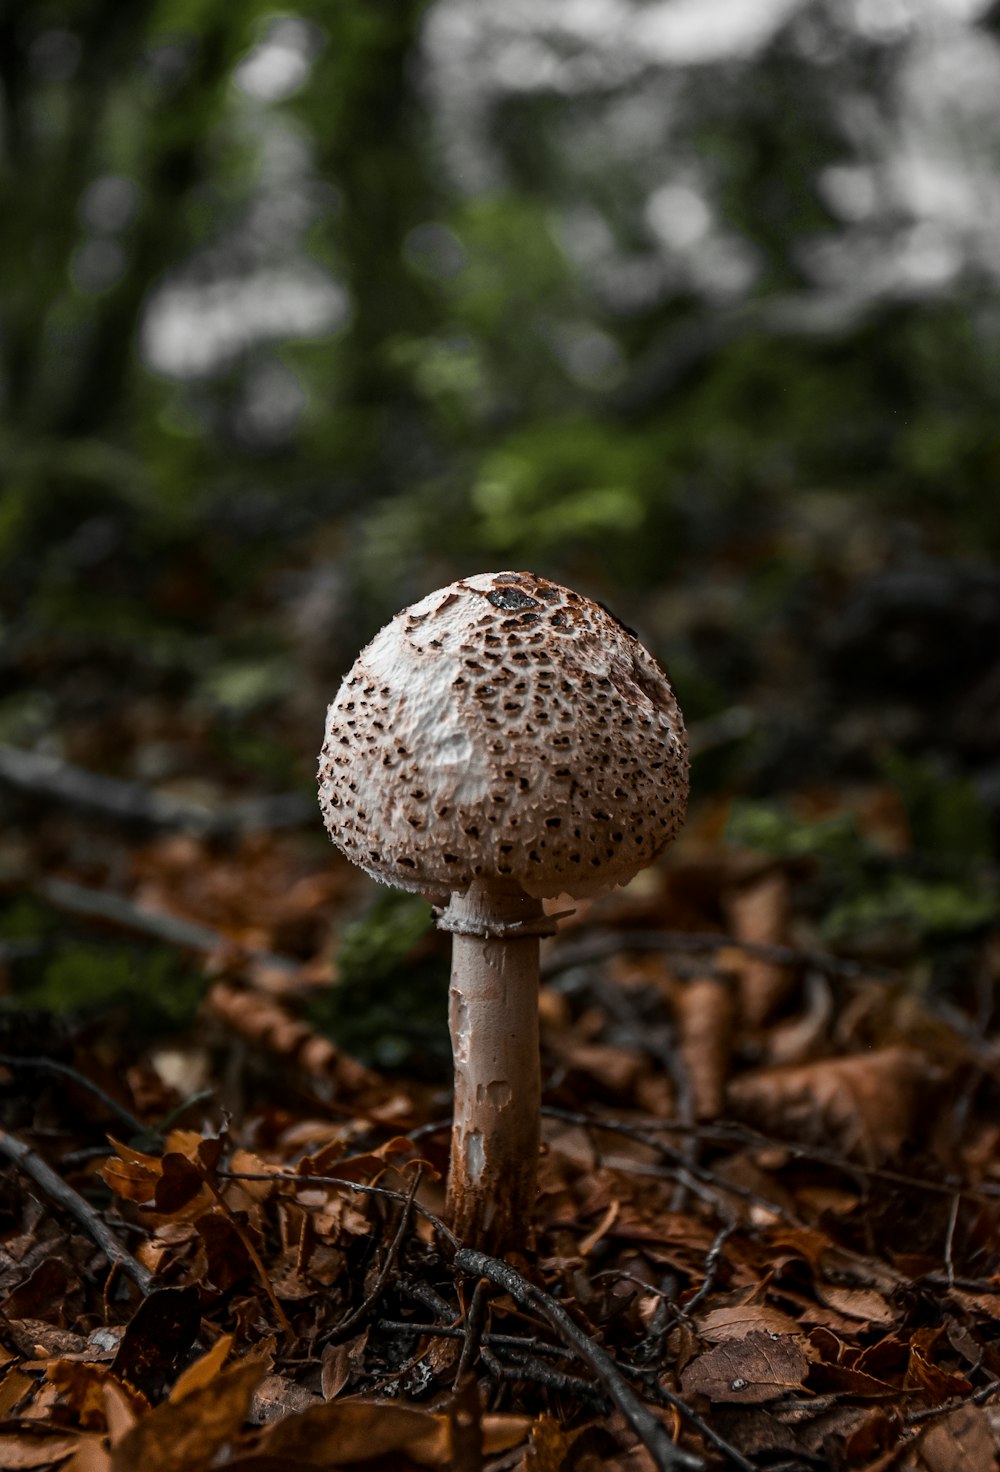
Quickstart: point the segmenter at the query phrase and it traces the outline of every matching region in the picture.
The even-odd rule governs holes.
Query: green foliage
[[[311,1002],[310,1019],[348,1051],[381,1068],[407,1068],[431,1074],[442,1071],[448,1057],[447,1008],[448,962],[440,955],[420,953],[432,929],[431,908],[418,896],[393,890],[379,895],[363,918],[344,928],[336,958],[337,976],[334,985]]]
[[[907,815],[913,848],[939,864],[966,872],[991,861],[994,853],[993,826],[988,813],[972,785],[962,777],[939,771],[929,763],[895,752],[885,754],[882,763],[885,774],[901,795]]]
[[[136,1034],[147,1034],[168,1029],[184,1029],[193,1025],[204,990],[204,980],[172,950],[123,947],[79,941],[59,943],[38,962],[14,967],[14,989],[0,1001],[0,1007],[77,1018],[125,1012]],[[4,933],[11,934],[10,927],[23,926],[28,918],[22,910],[4,918]]]
[[[839,874],[853,873],[861,868],[868,853],[868,847],[859,832],[854,815],[846,811],[812,823],[798,820],[782,806],[762,801],[743,800],[732,803],[726,827],[726,841],[738,847],[750,848],[776,857],[789,859],[812,858]]]
[[[1000,921],[1000,888],[995,871],[989,867],[994,847],[989,819],[970,786],[956,777],[939,775],[929,766],[893,753],[885,760],[884,767],[904,798],[914,849],[904,857],[891,857],[860,832],[853,814],[846,811],[817,822],[802,822],[778,804],[745,801],[732,804],[726,835],[729,842],[784,859],[813,859],[820,882],[821,910],[817,915],[818,931],[825,944],[843,947],[908,949],[920,945],[941,945]]]

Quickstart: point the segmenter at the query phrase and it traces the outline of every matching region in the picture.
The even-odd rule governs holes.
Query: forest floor
[[[972,925],[942,968],[889,933],[866,955],[830,947],[817,926],[816,856],[763,855],[725,841],[725,802],[703,803],[667,861],[612,898],[579,908],[543,948],[544,1121],[537,1236],[503,1265],[470,1252],[442,1224],[450,1110],[445,1023],[448,939],[429,928],[427,907],[371,892],[308,825],[264,833],[241,819],[196,832],[182,811],[143,812],[139,787],[94,785],[73,768],[53,766],[44,803],[22,772],[22,799],[35,817],[3,850],[6,898],[0,1132],[0,1466],[86,1472],[290,1472],[319,1466],[636,1472],[647,1467],[996,1469],[1000,1444],[999,1047],[987,1025],[1000,967],[996,930]],[[902,861],[909,840],[897,796],[887,786],[852,795],[852,823]],[[821,829],[844,796],[802,799]],[[53,810],[52,791],[79,785]]]
[[[543,1150],[536,1240],[502,1264],[470,1252],[442,1223],[450,1105],[445,1019],[449,948],[422,901],[379,893],[341,861],[297,802],[207,814],[140,787],[6,749],[4,771],[20,823],[4,840],[3,1006],[0,1039],[0,1467],[90,1472],[273,1472],[336,1466],[546,1472],[658,1468],[996,1468],[1000,1441],[999,1046],[990,1034],[1000,957],[990,906],[912,863],[912,826],[892,786],[797,795],[801,823],[767,851],[733,845],[730,803],[704,800],[668,858],[616,896],[574,910],[542,951]],[[865,945],[831,944],[831,853],[840,877],[857,867],[848,919],[878,901]],[[899,918],[915,894],[925,925],[922,939]],[[749,829],[774,829],[776,809],[756,808]],[[926,926],[935,904],[946,911],[941,934]]]

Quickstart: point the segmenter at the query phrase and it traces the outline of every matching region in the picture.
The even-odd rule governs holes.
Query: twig
[[[650,930],[646,931],[616,931],[592,934],[581,940],[558,945],[543,964],[541,970],[542,980],[548,980],[564,971],[628,951],[643,951],[702,954],[723,949],[736,948],[751,956],[783,966],[810,967],[832,977],[847,979],[867,976],[898,980],[898,973],[878,965],[787,946],[743,941],[727,933]]]
[[[860,1161],[849,1159],[835,1151],[766,1133],[740,1123],[722,1120],[708,1124],[691,1124],[680,1121],[641,1118],[625,1121],[611,1117],[578,1115],[549,1106],[542,1106],[542,1115],[630,1136],[656,1149],[658,1143],[648,1137],[663,1134],[694,1137],[704,1142],[783,1150],[791,1156],[830,1165],[844,1173],[935,1194],[954,1197],[955,1183],[917,1177],[887,1168],[870,1166]],[[982,1203],[1000,1194],[1000,1188],[985,1183],[979,1187],[962,1188],[961,1194],[966,1199]],[[676,1159],[684,1158],[678,1150]]]
[[[12,1162],[38,1185],[52,1201],[64,1208],[98,1245],[112,1266],[117,1264],[132,1280],[143,1294],[149,1294],[154,1276],[130,1254],[90,1205],[49,1166],[30,1146],[0,1128],[0,1154]]]
[[[502,1363],[488,1348],[484,1348],[482,1354],[483,1362],[497,1380],[526,1380],[541,1384],[552,1390],[571,1394],[575,1399],[588,1401],[600,1410],[607,1410],[608,1397],[590,1382],[557,1370],[530,1356],[519,1359],[517,1363],[509,1365]]]
[[[96,774],[52,756],[0,744],[0,783],[43,799],[129,825],[192,832],[205,837],[227,836],[247,831],[299,826],[313,816],[314,804],[303,792],[253,798],[228,805],[217,811],[159,793],[131,781]]]
[[[145,1127],[127,1108],[116,1101],[96,1083],[69,1065],[41,1056],[20,1057],[0,1052],[0,1064],[11,1069],[49,1073],[67,1078],[99,1100],[110,1113],[134,1135],[143,1133]]]
[[[488,1300],[489,1279],[483,1278],[476,1283],[466,1318],[463,1345],[455,1375],[453,1388],[457,1390],[475,1362],[483,1338]]]
[[[661,1424],[630,1388],[612,1358],[580,1329],[562,1306],[548,1294],[534,1286],[506,1263],[475,1250],[463,1247],[455,1254],[455,1268],[473,1278],[486,1277],[524,1307],[535,1309],[597,1374],[606,1388],[610,1398],[622,1413],[652,1457],[660,1472],[684,1469],[688,1472],[702,1472],[704,1464],[701,1458],[685,1450],[672,1441]]]
[[[482,1333],[481,1343],[492,1348],[510,1349],[529,1354],[547,1354],[557,1358],[574,1358],[573,1351],[561,1345],[551,1345],[533,1337],[487,1332]],[[391,1320],[379,1319],[375,1327],[381,1331],[413,1334],[420,1337],[466,1339],[467,1329],[455,1325],[439,1325],[427,1324],[412,1320]]]
[[[946,1415],[969,1404],[984,1405],[1000,1388],[1000,1379],[993,1379],[985,1385],[967,1395],[956,1397],[939,1405],[908,1413],[904,1421],[907,1426],[914,1426]],[[815,1403],[810,1402],[810,1407]]]
[[[291,972],[300,970],[298,963],[289,957],[241,946],[238,942],[207,926],[168,913],[156,911],[135,904],[125,896],[60,879],[43,879],[36,885],[36,893],[54,907],[87,918],[105,921],[129,930],[148,935],[169,945],[208,954],[225,950],[234,951],[271,969]]]
[[[955,1279],[954,1261],[953,1254],[954,1238],[961,1199],[961,1192],[956,1192],[952,1201],[946,1233],[944,1251],[944,1261],[949,1285],[954,1285]]]
[[[419,1186],[422,1172],[419,1165],[414,1173],[412,1182],[404,1202],[395,1234],[387,1251],[372,1288],[360,1305],[337,1324],[325,1338],[326,1343],[346,1333],[369,1312],[380,1296],[394,1264],[411,1218],[416,1192]]]
[[[373,1195],[405,1204],[409,1202],[412,1208],[433,1226],[436,1231],[455,1249],[461,1246],[460,1241],[440,1219],[406,1193],[379,1186],[367,1185],[337,1177],[308,1173],[250,1172],[218,1171],[219,1179],[250,1180],[289,1184],[316,1184],[337,1186],[363,1194]]]
[[[699,1182],[710,1187],[714,1193],[724,1192],[758,1206],[796,1225],[805,1225],[797,1215],[750,1188],[726,1180],[705,1167],[687,1159],[682,1151],[664,1143],[647,1127],[635,1127],[620,1120],[600,1118],[544,1105],[541,1114],[590,1129],[600,1129],[632,1139],[656,1151],[668,1162],[680,1178],[686,1177],[692,1182]],[[670,1130],[674,1126],[661,1126]]]
[[[627,1372],[641,1381],[652,1397],[662,1405],[676,1411],[712,1446],[743,1472],[759,1472],[758,1467],[728,1442],[678,1396],[660,1383],[654,1372],[626,1368]]]
[[[735,1230],[735,1223],[726,1223],[716,1234],[705,1260],[705,1275],[701,1286],[689,1301],[678,1310],[687,1317],[707,1296],[713,1287],[721,1255],[722,1247]]]

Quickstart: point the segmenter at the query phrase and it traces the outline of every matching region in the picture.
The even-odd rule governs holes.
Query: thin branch
[[[52,1201],[67,1211],[96,1243],[113,1266],[117,1265],[129,1276],[143,1294],[151,1292],[153,1274],[138,1262],[119,1241],[93,1208],[70,1186],[27,1144],[0,1128],[0,1154],[12,1162],[38,1185]]]
[[[168,830],[183,830],[207,837],[230,836],[241,832],[296,827],[311,819],[316,805],[306,794],[298,792],[253,798],[230,804],[216,811],[148,789],[138,783],[94,773],[49,755],[0,744],[0,783],[57,805],[87,812],[127,825]]]
[[[99,1085],[69,1065],[41,1056],[21,1057],[0,1053],[0,1064],[11,1069],[48,1073],[67,1078],[99,1100],[110,1113],[134,1135],[143,1133],[146,1127],[127,1108],[116,1101]]]
[[[660,1472],[674,1472],[678,1468],[688,1472],[702,1472],[704,1464],[701,1458],[685,1450],[672,1441],[661,1424],[630,1388],[610,1355],[583,1332],[566,1311],[556,1300],[524,1278],[506,1263],[464,1246],[455,1254],[455,1268],[473,1278],[486,1277],[523,1307],[535,1309],[595,1372],[606,1388],[610,1398],[621,1412],[648,1451]]]
[[[704,1278],[701,1286],[692,1298],[678,1310],[686,1317],[706,1298],[714,1285],[723,1246],[735,1229],[735,1223],[726,1223],[717,1233],[710,1247],[705,1260]]]
[[[705,1186],[710,1187],[716,1198],[719,1193],[726,1193],[757,1206],[796,1225],[805,1225],[797,1215],[750,1188],[726,1180],[705,1167],[687,1159],[682,1151],[664,1143],[650,1130],[644,1127],[636,1127],[619,1120],[599,1118],[550,1106],[542,1106],[542,1115],[586,1128],[603,1130],[632,1139],[656,1151],[669,1163],[678,1178],[685,1179],[690,1183],[701,1182],[703,1196]],[[615,1161],[618,1167],[625,1163]]]
[[[40,880],[35,889],[41,898],[56,908],[90,919],[105,921],[125,929],[147,935],[166,944],[206,954],[227,950],[239,953],[269,969],[291,972],[300,970],[299,964],[291,958],[261,950],[241,946],[238,942],[209,927],[178,916],[137,905],[125,896],[64,880],[52,878]]]
[[[379,1186],[367,1185],[333,1176],[308,1173],[256,1172],[218,1171],[219,1179],[249,1180],[293,1184],[313,1184],[330,1185],[407,1204],[410,1200],[409,1194]],[[436,1231],[453,1247],[457,1249],[462,1245],[459,1240],[441,1220],[414,1199],[411,1204],[413,1209],[433,1226]]]
[[[952,1201],[946,1233],[944,1252],[944,1259],[948,1281],[951,1286],[955,1283],[955,1276],[953,1252],[955,1230],[962,1197],[960,1192],[956,1192]]]
[[[481,1342],[489,1347],[514,1350],[526,1354],[544,1354],[559,1358],[575,1358],[573,1351],[561,1345],[552,1345],[534,1337],[488,1332],[482,1333]],[[387,1332],[412,1334],[421,1337],[466,1339],[467,1329],[455,1325],[439,1325],[427,1324],[412,1320],[391,1320],[379,1319],[375,1325],[378,1330]]]
[[[467,1313],[462,1348],[452,1387],[457,1390],[474,1364],[482,1343],[488,1305],[489,1279],[481,1278],[475,1285],[470,1306]]]
[[[554,1369],[532,1356],[519,1357],[516,1363],[508,1365],[499,1360],[488,1348],[484,1347],[481,1358],[492,1375],[498,1380],[512,1381],[517,1380],[535,1382],[555,1391],[570,1394],[578,1401],[582,1400],[592,1403],[597,1409],[607,1410],[608,1396],[590,1382]]]
[[[556,946],[540,969],[543,982],[567,970],[630,951],[704,954],[723,949],[735,948],[755,957],[783,966],[810,967],[828,976],[851,980],[860,976],[877,976],[898,980],[898,973],[874,964],[788,946],[744,941],[726,933],[650,930],[646,931],[614,931],[589,935],[581,940],[562,943]]]
[[[398,1226],[376,1278],[374,1285],[361,1304],[338,1323],[326,1338],[327,1342],[347,1332],[370,1311],[381,1295],[390,1272],[396,1260],[402,1241],[411,1219],[416,1192],[419,1186],[422,1172],[418,1165],[401,1211]]]
[[[703,1438],[742,1472],[759,1472],[758,1467],[728,1442],[671,1390],[664,1386],[653,1372],[626,1368],[628,1373],[641,1382],[653,1398],[666,1408],[673,1409],[687,1421]]]

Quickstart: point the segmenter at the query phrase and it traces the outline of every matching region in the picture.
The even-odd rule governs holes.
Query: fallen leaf
[[[796,1335],[801,1332],[800,1327],[794,1319],[779,1310],[766,1306],[750,1304],[741,1306],[725,1307],[710,1311],[697,1320],[697,1327],[702,1337],[714,1345],[743,1338],[752,1331],[770,1335]]]
[[[46,1468],[54,1464],[62,1463],[77,1450],[81,1440],[76,1434],[23,1422],[17,1430],[0,1430],[0,1467],[5,1472],[20,1472],[24,1469]]]
[[[801,1346],[789,1337],[773,1337],[767,1333],[752,1331],[740,1339],[723,1343],[692,1361],[680,1376],[684,1394],[701,1393],[713,1402],[764,1403],[801,1386],[809,1368],[809,1362]]]
[[[925,1096],[928,1082],[928,1058],[912,1049],[894,1046],[856,1056],[823,1058],[805,1064],[759,1069],[733,1081],[727,1091],[727,1108],[738,1118],[781,1136],[829,1145],[832,1139],[847,1155],[855,1155],[873,1164],[895,1155],[912,1130],[918,1100]]]
[[[165,1402],[147,1414],[113,1446],[112,1472],[199,1472],[209,1466],[220,1447],[232,1440],[245,1421],[252,1393],[266,1372],[266,1365],[257,1361],[247,1360],[217,1375],[210,1383],[192,1391],[180,1400]]]
[[[149,1408],[145,1398],[116,1380],[107,1366],[101,1364],[76,1360],[54,1360],[46,1366],[46,1378],[56,1387],[60,1399],[84,1429],[104,1431],[106,1427],[106,1390],[110,1381],[131,1406],[135,1416]]]
[[[728,1074],[735,1007],[732,985],[715,977],[699,977],[678,987],[674,1001],[678,1022],[679,1052],[690,1093],[694,1117],[699,1120],[717,1118],[723,1111]]]
[[[35,1387],[35,1380],[14,1367],[9,1369],[0,1383],[0,1419],[7,1419],[17,1406]]]
[[[789,918],[789,882],[786,874],[779,869],[773,869],[730,891],[724,901],[728,921],[736,938],[745,943],[760,945],[775,945],[785,941]],[[780,965],[747,952],[740,952],[737,962],[741,1009],[746,1024],[752,1028],[760,1027],[788,993],[794,979],[794,971],[786,965]]]
[[[201,1356],[180,1375],[172,1388],[169,1399],[175,1403],[183,1400],[186,1396],[211,1384],[221,1371],[233,1343],[233,1335],[222,1335],[206,1353]]]
[[[337,1466],[370,1460],[398,1452],[423,1466],[447,1466],[450,1456],[447,1418],[393,1402],[350,1399],[325,1403],[277,1422],[263,1433],[257,1455],[298,1464],[305,1468]]]
[[[200,1303],[198,1289],[193,1286],[157,1289],[142,1300],[126,1326],[110,1369],[117,1377],[151,1393],[158,1388],[156,1383],[192,1346],[200,1325]]]
[[[988,1414],[982,1407],[966,1405],[958,1408],[926,1428],[919,1439],[918,1449],[921,1460],[928,1472],[953,1472],[959,1468],[964,1472],[996,1472],[998,1461],[996,1448]]]
[[[817,1282],[814,1289],[820,1302],[846,1317],[872,1323],[881,1326],[888,1326],[895,1322],[897,1316],[883,1296],[873,1288],[856,1288],[822,1282]]]

